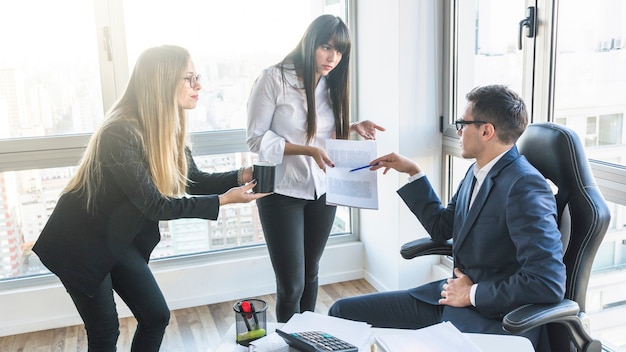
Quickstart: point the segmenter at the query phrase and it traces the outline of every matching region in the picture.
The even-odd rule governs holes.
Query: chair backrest
[[[552,123],[537,123],[529,125],[517,144],[520,153],[548,179],[558,188],[556,196],[559,218],[559,227],[563,235],[564,251],[564,260],[567,270],[566,290],[565,297],[578,303],[582,312],[585,312],[585,299],[593,260],[608,228],[610,217],[609,209],[596,183],[579,137],[570,129],[564,126]]]

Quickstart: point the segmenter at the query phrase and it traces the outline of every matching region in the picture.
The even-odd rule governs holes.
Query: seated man
[[[417,329],[444,321],[451,321],[462,332],[507,334],[502,327],[502,319],[505,314],[522,305],[532,303],[556,303],[564,298],[566,271],[562,261],[563,251],[558,228],[555,198],[546,180],[518,151],[515,143],[527,126],[528,118],[525,103],[518,95],[504,86],[494,85],[474,88],[466,97],[468,102],[463,118],[455,121],[464,158],[475,158],[475,162],[468,170],[456,193],[445,208],[417,163],[393,153],[371,161],[373,171],[384,167],[384,175],[391,169],[409,174],[409,183],[398,190],[400,196],[435,241],[453,240],[454,269],[452,277],[407,290],[377,293],[341,299],[330,308],[329,315],[366,322],[376,327]],[[542,329],[534,329],[524,335],[532,341],[536,349],[543,350],[538,344]]]

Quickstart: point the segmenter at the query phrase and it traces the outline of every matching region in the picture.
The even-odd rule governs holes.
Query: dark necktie
[[[472,203],[472,198],[474,190],[477,180],[475,176],[473,176],[472,183],[469,190],[468,205],[468,209],[471,208]]]

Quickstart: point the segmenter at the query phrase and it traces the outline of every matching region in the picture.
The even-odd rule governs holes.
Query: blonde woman
[[[254,185],[251,181],[252,171],[250,167],[231,172],[208,174],[199,170],[192,159],[186,140],[186,109],[195,109],[201,84],[187,49],[175,46],[162,46],[148,49],[140,55],[123,96],[116,102],[103,123],[94,133],[76,173],[64,190],[54,210],[33,249],[48,268],[61,279],[83,320],[88,337],[89,351],[115,351],[119,330],[118,318],[113,296],[114,290],[130,308],[138,322],[131,351],[158,351],[169,319],[169,308],[147,264],[152,251],[160,240],[158,221],[182,218],[216,219],[222,204],[250,202],[265,195],[249,192]]]

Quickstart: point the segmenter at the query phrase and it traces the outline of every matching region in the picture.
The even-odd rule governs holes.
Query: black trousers
[[[370,324],[374,327],[387,328],[410,329],[420,329],[441,322],[443,309],[443,306],[432,305],[416,299],[409,294],[407,290],[397,291],[381,292],[345,298],[340,299],[331,306],[329,310],[329,315],[346,319],[366,322]]]
[[[88,339],[88,352],[115,351],[119,332],[119,322],[113,292],[114,290],[131,310],[137,320],[137,326],[131,346],[131,351],[158,351],[170,318],[170,312],[162,293],[148,265],[135,247],[131,246],[119,262],[107,276],[98,288],[93,297],[89,297],[77,291],[68,289],[68,292],[72,298],[84,323]]]
[[[326,199],[325,195],[316,200],[306,200],[289,197],[277,194],[273,194],[256,200],[267,246],[274,271],[277,285],[276,316],[278,322],[287,322],[293,314],[308,311],[314,311],[317,297],[319,261],[326,245],[335,217],[336,207],[326,205]]]
[[[340,299],[329,308],[329,315],[351,320],[366,322],[374,327],[406,329],[418,329],[442,322],[444,306],[440,305],[433,305],[419,300],[410,295],[406,289],[395,291],[381,292],[345,298]],[[550,350],[545,331],[545,326],[519,334],[531,340],[536,351],[546,352]],[[472,333],[480,333],[507,334],[499,322],[490,329],[482,330],[474,326],[476,312],[468,314],[463,326],[456,326],[460,331]]]

